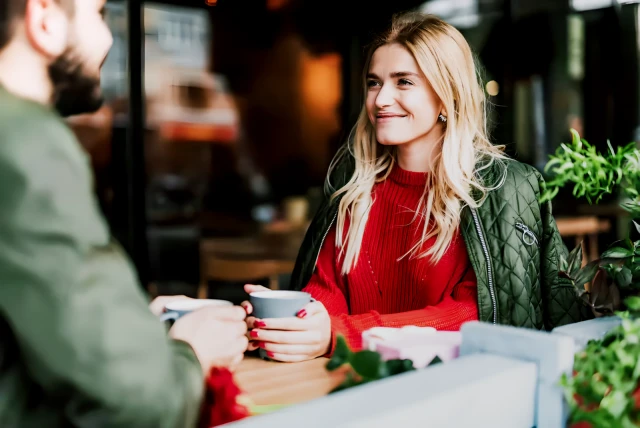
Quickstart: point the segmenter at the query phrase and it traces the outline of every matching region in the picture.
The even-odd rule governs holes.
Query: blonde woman
[[[299,361],[331,354],[337,335],[344,335],[352,348],[361,348],[361,332],[376,326],[431,326],[441,330],[458,330],[464,322],[476,320],[545,330],[581,319],[581,311],[571,284],[558,277],[558,262],[566,254],[548,204],[537,202],[543,180],[535,169],[506,158],[501,147],[492,146],[487,134],[486,101],[469,45],[456,29],[433,15],[411,14],[395,18],[390,29],[372,46],[365,68],[365,104],[349,141],[333,161],[326,185],[328,197],[314,218],[301,249],[292,278],[293,288],[306,290],[316,298],[293,319],[247,319],[253,346],[265,348],[272,360]],[[247,284],[247,293],[260,288]],[[252,306],[244,304],[249,314]]]

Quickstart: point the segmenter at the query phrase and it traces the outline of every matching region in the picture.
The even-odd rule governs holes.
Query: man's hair
[[[26,9],[27,0],[0,0],[0,52],[8,44],[12,37],[15,29],[15,24],[24,17]],[[70,14],[74,11],[74,0],[54,0],[62,5],[65,10]]]

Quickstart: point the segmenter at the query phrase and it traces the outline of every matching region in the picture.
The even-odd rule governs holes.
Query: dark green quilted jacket
[[[552,214],[550,203],[540,204],[538,200],[543,179],[539,172],[532,167],[509,159],[506,163],[506,178],[503,185],[489,194],[482,206],[476,209],[465,208],[462,217],[461,229],[472,265],[477,276],[479,316],[481,321],[538,329],[550,330],[558,326],[582,320],[584,312],[571,283],[558,276],[559,260],[567,255]],[[324,201],[315,215],[301,247],[292,276],[292,289],[301,289],[307,284],[313,272],[321,246],[337,215],[339,200],[330,201],[326,194]],[[345,155],[333,171],[330,181],[333,188],[340,188],[352,175],[354,168],[354,159],[349,155]],[[487,184],[498,183],[505,173],[504,168],[495,167],[489,170],[484,177]]]

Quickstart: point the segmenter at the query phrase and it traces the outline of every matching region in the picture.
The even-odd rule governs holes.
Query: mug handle
[[[175,311],[170,311],[160,315],[160,320],[161,322],[165,322],[171,320],[175,322],[179,317],[179,313]]]

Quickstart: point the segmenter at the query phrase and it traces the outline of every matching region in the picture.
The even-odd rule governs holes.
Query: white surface
[[[362,333],[363,347],[372,351],[376,351],[377,345],[386,341],[403,340],[413,341],[430,337],[438,331],[434,328],[430,327],[405,326],[401,328],[383,327],[376,327],[366,330]]]
[[[610,7],[614,4],[614,0],[571,0],[571,8],[577,11],[583,11]]]
[[[568,337],[543,331],[477,322],[470,322],[463,325],[462,330],[462,345],[460,349],[460,355],[492,354],[534,363],[538,366],[537,381],[537,391],[535,403],[536,410],[534,425],[543,428],[562,428],[566,427],[567,411],[562,390],[558,384],[559,379],[563,373],[570,374],[573,366],[574,356],[574,341]],[[509,405],[515,401],[508,401]]]
[[[206,306],[233,306],[232,302],[227,301],[223,300],[207,299],[187,299],[183,300],[178,300],[170,302],[164,306],[169,311],[191,311],[199,309]]]
[[[480,354],[461,358],[416,372],[401,375],[353,388],[306,403],[290,407],[268,415],[253,417],[228,425],[235,427],[297,427],[316,427],[387,428],[404,427],[454,428],[469,427],[516,428],[529,428],[533,427],[537,371],[536,364],[490,355]]]

